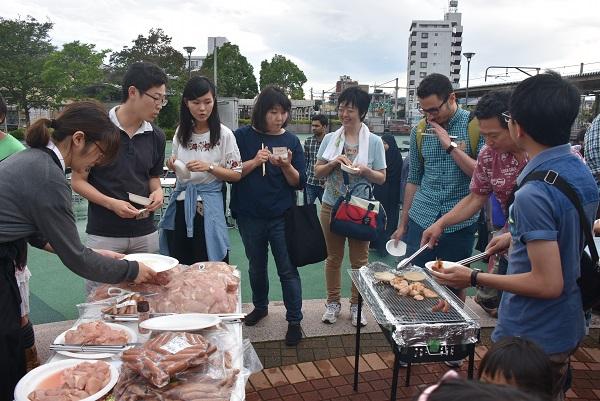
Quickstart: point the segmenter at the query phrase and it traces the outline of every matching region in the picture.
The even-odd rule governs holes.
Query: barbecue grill
[[[477,315],[449,290],[435,281],[427,269],[410,266],[398,272],[382,262],[373,262],[359,269],[349,269],[349,273],[359,292],[358,315],[358,322],[360,322],[363,302],[368,306],[391,346],[395,355],[391,394],[391,399],[395,400],[400,361],[407,363],[406,386],[410,384],[410,371],[412,363],[460,360],[468,356],[468,377],[472,378],[473,372],[475,344],[479,341],[480,327]],[[373,273],[391,271],[401,274],[411,271],[424,272],[426,278],[421,282],[439,295],[439,298],[426,298],[419,301],[410,296],[406,297],[400,295],[397,290],[387,283],[376,280]],[[356,344],[354,388],[357,389],[360,342],[360,323],[356,331]],[[446,300],[450,306],[448,312],[432,312],[432,308],[440,300]]]

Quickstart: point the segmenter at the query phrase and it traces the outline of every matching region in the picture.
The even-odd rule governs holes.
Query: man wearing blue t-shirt
[[[514,202],[508,211],[510,232],[493,240],[487,250],[496,253],[510,247],[509,262],[506,276],[483,273],[462,266],[446,269],[440,273],[433,273],[441,283],[456,287],[483,286],[504,290],[499,310],[498,322],[492,337],[493,342],[508,336],[525,337],[537,343],[550,357],[555,368],[554,389],[555,399],[562,400],[568,385],[569,357],[574,353],[584,336],[584,316],[580,291],[576,281],[580,275],[580,260],[584,247],[585,239],[576,208],[559,189],[543,181],[529,181],[517,190]],[[598,203],[598,191],[593,177],[582,161],[571,153],[569,142],[570,130],[579,110],[580,96],[576,88],[553,71],[526,79],[518,85],[512,96],[509,110],[503,114],[508,123],[510,134],[519,147],[528,153],[530,160],[517,179],[518,186],[531,172],[553,170],[575,189],[591,226]]]

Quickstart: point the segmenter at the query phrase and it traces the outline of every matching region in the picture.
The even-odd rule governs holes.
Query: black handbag
[[[285,234],[288,253],[293,264],[298,267],[320,262],[326,259],[327,255],[327,250],[325,240],[315,204],[308,204],[310,205],[293,206],[285,212],[284,216],[285,224]]]
[[[371,185],[364,183],[358,183],[351,189],[346,191],[346,194],[339,197],[331,210],[330,230],[334,233],[350,238],[365,241],[375,241],[385,230],[387,218],[383,205],[374,198]],[[354,192],[365,187],[368,194],[366,199],[353,195]],[[343,172],[344,182],[348,189],[349,179],[347,173]]]
[[[572,187],[561,177],[554,170],[547,170],[545,171],[534,171],[525,177],[520,186],[522,186],[527,182],[533,180],[542,181],[554,186],[558,189],[570,200],[577,210],[580,220],[580,222],[590,254],[584,251],[582,254],[580,266],[580,277],[577,281],[580,288],[582,300],[583,309],[586,310],[600,305],[600,266],[598,265],[599,257],[593,238],[591,225],[587,219],[578,195]]]

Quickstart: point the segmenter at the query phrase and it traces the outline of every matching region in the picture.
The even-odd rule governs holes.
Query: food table
[[[159,321],[167,321],[168,325],[158,326],[155,322],[152,327],[161,330],[145,334],[140,333],[138,329],[138,321],[120,321],[113,319],[106,323],[111,327],[124,327],[126,332],[134,332],[134,336],[128,335],[128,343],[134,346],[124,353],[115,353],[102,360],[119,370],[124,366],[122,359],[130,351],[143,350],[158,337],[169,334],[173,337],[194,336],[205,339],[212,349],[211,354],[207,351],[204,365],[178,373],[167,378],[168,386],[163,388],[184,388],[186,384],[191,385],[192,381],[184,377],[193,371],[194,378],[207,374],[206,379],[215,382],[222,379],[214,376],[227,368],[229,381],[226,388],[227,394],[230,388],[231,393],[228,399],[237,401],[245,399],[245,384],[250,374],[263,368],[248,340],[242,340],[241,320],[224,319],[219,323],[220,319],[215,318],[215,314],[179,314],[157,313]],[[110,298],[105,300],[97,301],[78,305],[80,318],[75,322],[74,327],[87,322],[106,320],[107,315],[102,311],[116,299]],[[59,351],[51,356],[46,364],[68,363],[75,355],[80,363],[98,356],[93,353],[80,353],[76,355]],[[197,273],[194,269],[203,270],[203,264],[196,264],[192,266],[178,266],[182,274]],[[234,312],[241,313],[241,291],[237,285],[235,308]],[[129,385],[123,376],[132,375],[128,365],[127,372],[121,371],[117,385],[113,391],[117,390],[121,381],[125,381],[126,390]],[[227,364],[223,363],[221,370],[213,369],[214,359],[218,362],[227,360]],[[213,317],[208,320],[212,323],[195,325],[194,322],[207,321],[201,317]],[[57,338],[56,343],[64,342],[64,333]],[[132,384],[140,387],[140,376],[136,376],[137,383]],[[239,272],[236,268],[232,273],[239,279]],[[157,294],[144,294],[149,298]],[[206,293],[201,293],[202,298],[207,298]],[[144,324],[151,324],[150,319]]]
[[[439,296],[430,298],[422,297],[418,300],[408,296],[401,296],[394,287],[376,278],[375,273],[396,271],[382,262],[373,262],[359,269],[350,269],[349,273],[359,292],[358,321],[360,321],[363,303],[369,307],[394,353],[394,364],[390,399],[395,401],[400,361],[407,363],[406,386],[409,386],[411,363],[461,360],[468,356],[468,375],[471,379],[473,375],[475,345],[479,340],[480,330],[479,317],[448,289],[438,284],[426,270],[418,267],[412,267],[401,270],[398,274],[405,274],[409,272],[423,272],[423,284]],[[356,339],[354,388],[357,389],[360,351],[360,323],[356,330]],[[445,301],[449,307],[447,311],[431,311],[440,299]]]

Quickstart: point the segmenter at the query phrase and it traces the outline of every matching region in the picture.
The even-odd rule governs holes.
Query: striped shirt
[[[591,125],[586,132],[584,142],[584,151],[586,164],[588,165],[597,182],[600,182],[600,114],[593,121]]]
[[[314,169],[317,159],[317,154],[322,141],[323,140],[319,141],[316,136],[313,135],[305,140],[304,145],[304,152],[306,169],[307,179],[306,183],[312,185],[317,186],[324,187],[325,183],[325,179],[320,179],[316,178],[314,173]]]
[[[439,141],[435,135],[422,135],[421,158],[416,141],[416,126],[411,130],[410,143],[410,169],[407,181],[418,186],[409,213],[409,217],[422,228],[428,228],[442,215],[446,214],[463,198],[469,194],[469,185],[472,177],[466,175],[455,162],[451,155],[447,153],[440,145]],[[468,132],[468,126],[470,113],[458,107],[457,112],[452,116],[448,123],[447,131],[449,135],[456,136],[454,140],[465,153],[472,154]],[[454,232],[471,225],[478,219],[478,213],[472,217],[460,223],[445,229],[446,233]],[[478,145],[477,154],[485,142],[481,136]]]

